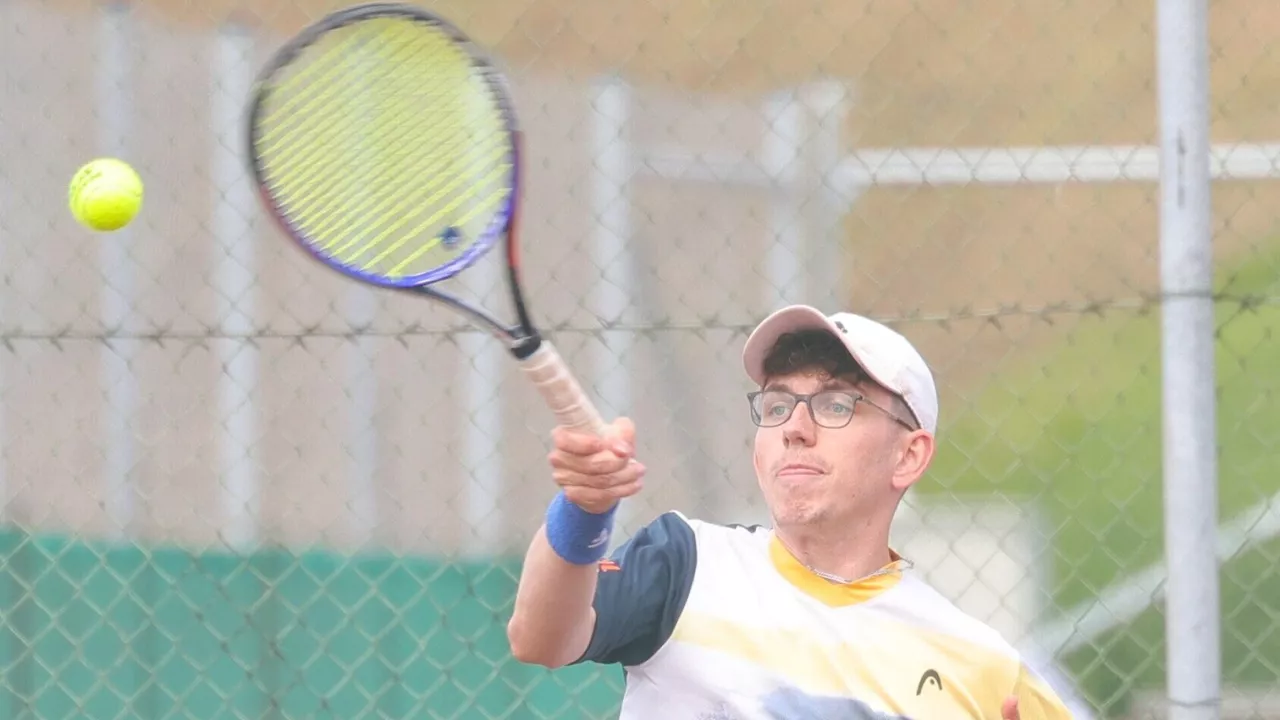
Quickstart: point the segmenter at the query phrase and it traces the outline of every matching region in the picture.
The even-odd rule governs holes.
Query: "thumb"
[[[1020,714],[1018,708],[1018,704],[1016,696],[1011,696],[1004,701],[1001,714],[1002,720],[1020,720]]]
[[[612,422],[606,436],[610,441],[610,447],[618,456],[630,456],[634,451],[635,427],[633,422],[627,417],[619,417]]]

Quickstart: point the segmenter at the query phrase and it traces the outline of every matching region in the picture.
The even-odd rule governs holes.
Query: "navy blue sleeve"
[[[597,588],[593,604],[596,614],[595,628],[589,646],[577,663],[590,662],[631,666],[647,661],[670,637],[689,595],[696,563],[696,546],[692,528],[677,513],[667,512],[651,522],[615,551],[610,558],[599,562]]]

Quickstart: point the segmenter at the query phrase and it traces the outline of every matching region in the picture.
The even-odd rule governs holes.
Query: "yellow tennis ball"
[[[114,158],[98,158],[84,165],[74,174],[69,187],[69,207],[76,220],[90,229],[101,231],[114,231],[124,227],[133,219],[141,208],[143,197],[143,184],[141,178],[129,164]]]

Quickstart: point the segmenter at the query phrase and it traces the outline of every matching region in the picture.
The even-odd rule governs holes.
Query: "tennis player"
[[[516,659],[553,668],[583,662],[623,665],[627,678],[621,720],[959,719],[1052,720],[1071,717],[1063,702],[996,631],[962,612],[910,571],[910,563],[889,546],[891,520],[905,491],[922,477],[934,455],[938,402],[932,371],[907,339],[884,325],[847,312],[828,316],[808,306],[791,306],[769,316],[750,336],[743,351],[746,374],[757,387],[743,408],[757,427],[753,458],[759,487],[772,519],[771,528],[715,525],[672,511],[659,516],[606,558],[615,508],[642,486],[644,468],[634,457],[634,426],[625,418],[613,422],[611,436],[601,439],[556,428],[549,460],[559,491],[527,553],[508,634]]]

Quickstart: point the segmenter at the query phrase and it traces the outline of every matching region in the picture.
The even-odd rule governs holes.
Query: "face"
[[[783,389],[799,394],[815,393],[828,388],[856,392],[883,410],[858,401],[848,424],[841,428],[824,427],[815,423],[804,401],[797,404],[788,421],[776,427],[757,427],[754,452],[754,463],[760,487],[777,525],[845,526],[890,519],[902,494],[924,471],[933,453],[933,438],[923,430],[911,431],[893,419],[894,397],[875,383],[833,379],[820,372],[802,372],[769,379],[762,389]],[[827,408],[827,413],[847,412],[849,408]]]

